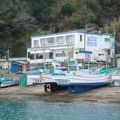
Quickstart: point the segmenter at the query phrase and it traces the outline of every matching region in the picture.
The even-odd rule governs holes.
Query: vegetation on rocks
[[[103,32],[116,33],[116,41],[120,43],[120,4],[119,0],[0,0],[0,50],[0,54],[2,54],[3,55],[6,50],[9,49],[12,57],[26,56],[26,52],[27,47],[30,47],[30,40],[32,35],[44,34],[54,32],[70,30],[75,29],[79,29],[83,28],[87,24],[93,23],[97,25]]]

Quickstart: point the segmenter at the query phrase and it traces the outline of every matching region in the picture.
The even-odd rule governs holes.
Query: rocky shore
[[[96,89],[89,91],[86,92],[81,94],[70,94],[65,91],[53,93],[45,93],[44,90],[43,85],[38,85],[34,86],[26,87],[15,86],[4,88],[0,88],[0,99],[8,99],[25,100],[40,100],[52,102],[83,102],[91,102],[108,103],[120,103],[120,87],[107,87]]]

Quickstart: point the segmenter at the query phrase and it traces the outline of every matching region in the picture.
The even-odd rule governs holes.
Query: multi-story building
[[[81,30],[74,30],[76,31],[71,31],[67,32],[50,34],[46,35],[36,36],[32,36],[31,39],[31,48],[28,48],[27,51],[27,61],[29,61],[31,63],[41,63],[45,61],[49,61],[53,60],[53,59],[61,62],[66,61],[71,58],[72,59],[80,60],[85,61],[93,62],[98,61],[104,61],[111,62],[112,59],[114,59],[115,50],[114,49],[114,42],[115,40],[114,35],[110,34],[103,34],[99,32],[95,33],[86,32]]]

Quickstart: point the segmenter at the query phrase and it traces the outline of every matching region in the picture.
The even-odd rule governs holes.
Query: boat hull
[[[110,84],[110,76],[104,75],[84,75],[86,76],[82,75],[70,75],[72,76],[67,76],[67,80],[69,81],[64,82],[60,82],[56,85],[61,86],[67,86],[68,88],[69,93],[80,93],[93,89],[102,87],[106,86]]]
[[[68,88],[68,92],[71,93],[82,93],[87,91],[90,90],[102,87],[110,85],[109,84],[109,82],[106,82],[102,83],[79,83],[65,84],[58,84],[58,86],[63,86],[63,87],[67,86]]]
[[[18,81],[16,80],[9,79],[11,80],[8,79],[6,80],[5,80],[1,82],[0,83],[0,88],[7,87],[11,86],[18,85]]]
[[[106,75],[108,76],[104,75],[86,75],[88,76],[75,75],[57,76],[48,75],[46,76],[42,76],[41,78],[44,84],[51,83],[52,85],[52,83],[56,83],[53,87],[53,85],[50,87],[52,89],[53,88],[55,92],[55,90],[59,90],[58,88],[62,89],[62,87],[65,88],[67,88],[68,92],[71,93],[80,93],[93,89],[109,85],[110,83],[110,76]]]

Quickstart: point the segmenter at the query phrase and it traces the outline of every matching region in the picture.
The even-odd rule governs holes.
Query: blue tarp
[[[11,64],[10,68],[10,72],[16,73],[22,71],[24,69],[22,67],[23,63],[16,61],[12,61]]]

